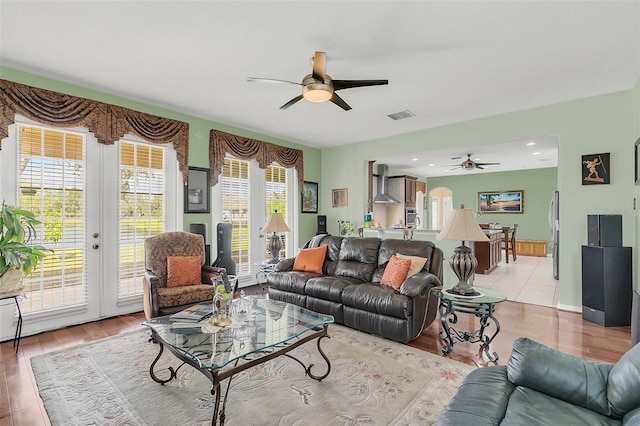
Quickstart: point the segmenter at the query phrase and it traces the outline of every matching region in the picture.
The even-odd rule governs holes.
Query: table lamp
[[[273,233],[270,239],[269,249],[272,256],[271,263],[277,263],[279,260],[279,254],[282,247],[282,243],[280,237],[277,233],[282,232],[289,232],[290,228],[286,224],[282,215],[276,211],[276,212],[270,214],[265,224],[261,230],[265,232],[271,232]]]
[[[489,241],[488,237],[483,232],[475,219],[472,209],[465,209],[463,204],[460,209],[454,209],[451,213],[443,229],[436,237],[439,240],[462,240],[462,245],[454,248],[454,253],[449,261],[450,266],[459,280],[458,284],[447,291],[451,293],[466,296],[476,296],[480,294],[473,289],[472,285],[468,283],[469,278],[472,276],[477,266],[478,262],[470,247],[465,246],[465,241]]]

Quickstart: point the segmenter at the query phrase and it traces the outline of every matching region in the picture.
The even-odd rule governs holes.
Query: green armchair
[[[437,425],[588,425],[640,425],[640,345],[636,345],[615,364],[610,364],[584,360],[552,349],[526,338],[518,338],[513,345],[513,350],[506,366],[492,366],[476,369],[467,376],[439,419]]]

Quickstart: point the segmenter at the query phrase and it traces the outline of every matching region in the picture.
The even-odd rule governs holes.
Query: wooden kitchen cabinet
[[[404,199],[405,207],[416,207],[416,185],[417,179],[409,176],[404,176],[405,188],[405,195]]]

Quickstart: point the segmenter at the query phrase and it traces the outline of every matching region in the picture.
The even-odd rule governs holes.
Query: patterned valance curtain
[[[121,107],[16,83],[0,79],[0,140],[8,136],[8,127],[15,122],[15,114],[20,114],[36,122],[57,127],[85,126],[96,137],[99,143],[110,145],[121,139],[127,133],[133,134],[149,142],[158,144],[171,143],[176,151],[180,169],[186,184],[188,176],[188,149],[189,127],[188,123],[147,114]]]
[[[216,130],[211,130],[210,135],[209,160],[210,168],[210,186],[217,184],[219,176],[222,172],[226,155],[228,153],[239,159],[248,160],[256,160],[260,168],[266,169],[273,161],[286,168],[296,168],[298,176],[298,186],[300,190],[303,186],[304,175],[303,166],[303,151],[301,150],[285,147]]]

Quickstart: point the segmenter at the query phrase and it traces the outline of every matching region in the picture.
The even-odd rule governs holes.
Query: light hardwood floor
[[[0,344],[0,426],[37,426],[50,424],[38,394],[30,363],[30,357],[88,342],[116,334],[142,329],[143,313],[137,313],[66,328],[22,338],[19,354],[15,354],[11,341]],[[615,362],[630,348],[630,327],[605,328],[582,320],[581,314],[557,310],[553,308],[518,302],[507,301],[497,305],[495,315],[501,323],[501,330],[492,344],[492,351],[496,351],[500,357],[497,364],[505,364],[508,358],[514,338],[526,336],[567,353],[598,361]],[[457,343],[448,358],[473,365],[482,366],[495,364],[485,360],[479,353],[479,344]],[[414,347],[442,356],[438,333],[442,327],[438,318],[418,338],[409,344]],[[460,315],[457,328],[477,329],[477,319],[469,315]]]

